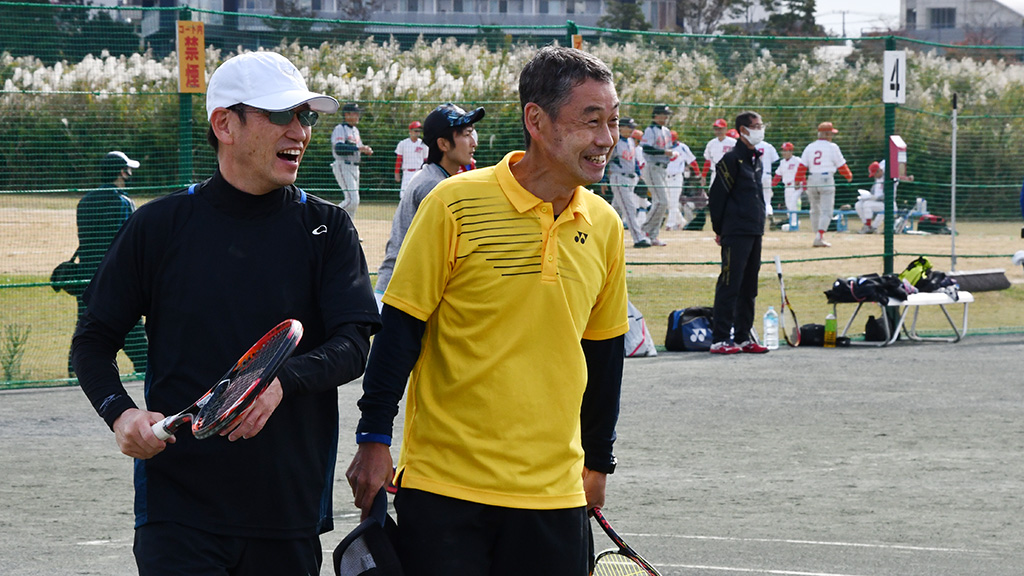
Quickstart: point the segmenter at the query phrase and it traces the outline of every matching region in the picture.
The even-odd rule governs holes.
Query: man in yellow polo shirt
[[[539,51],[520,73],[520,90],[526,151],[509,153],[498,165],[447,178],[424,199],[409,230],[383,301],[383,330],[375,338],[366,372],[357,437],[360,446],[347,473],[357,504],[366,514],[375,495],[392,474],[390,444],[395,416],[408,379],[406,420],[395,480],[400,554],[405,572],[412,576],[511,574],[585,576],[589,565],[587,508],[604,504],[606,475],[615,469],[613,452],[627,319],[622,223],[608,203],[583,187],[600,181],[617,138],[618,100],[609,69],[600,60],[575,49],[548,47]]]

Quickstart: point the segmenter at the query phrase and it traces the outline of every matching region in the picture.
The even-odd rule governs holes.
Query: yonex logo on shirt
[[[577,234],[575,238],[574,237],[575,242],[577,242],[584,245],[588,236],[587,234],[577,230]]]

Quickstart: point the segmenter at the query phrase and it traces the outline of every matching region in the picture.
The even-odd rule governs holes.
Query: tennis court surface
[[[664,353],[655,359],[627,359],[617,450],[619,469],[610,479],[606,515],[625,539],[667,575],[992,576],[1024,574],[1024,385],[1024,337],[970,335],[958,344],[908,344],[901,341],[888,348],[783,349],[763,356],[716,357],[702,353]],[[133,575],[131,461],[117,452],[114,439],[77,388],[0,392],[0,575],[13,576],[68,574]],[[336,530],[323,537],[326,556],[358,520],[342,475],[352,455],[359,383],[341,388],[342,440],[335,489]],[[134,384],[131,394],[141,396],[141,385]],[[611,544],[597,533],[599,547]],[[323,574],[332,572],[327,559]]]

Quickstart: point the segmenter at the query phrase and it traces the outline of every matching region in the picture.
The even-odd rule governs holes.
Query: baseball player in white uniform
[[[772,186],[782,183],[784,187],[784,196],[786,209],[790,211],[789,220],[790,231],[798,229],[799,216],[796,212],[801,209],[801,196],[803,192],[803,187],[796,184],[796,178],[798,169],[801,164],[801,159],[793,155],[794,147],[791,142],[784,142],[781,147],[781,159],[771,182]]]
[[[372,155],[373,151],[370,147],[363,144],[357,125],[361,115],[361,109],[356,103],[348,103],[343,106],[343,123],[336,126],[333,131],[331,137],[332,153],[335,159],[331,166],[335,177],[344,195],[344,200],[339,204],[353,219],[359,204],[359,165],[362,155]]]
[[[766,216],[771,217],[774,213],[771,202],[773,197],[772,184],[772,165],[779,161],[780,157],[774,146],[768,142],[762,141],[754,147],[762,154],[761,158],[763,167],[762,180],[762,184],[766,210]]]
[[[652,111],[652,122],[643,133],[641,144],[647,165],[648,191],[651,197],[651,206],[642,230],[647,234],[652,246],[666,246],[665,242],[658,237],[668,211],[668,194],[667,167],[669,162],[677,157],[678,153],[671,148],[671,133],[666,124],[672,110],[666,105],[656,105]]]
[[[428,148],[420,136],[422,132],[422,124],[418,121],[413,121],[409,126],[409,137],[399,142],[395,150],[396,157],[395,174],[396,182],[400,182],[400,196],[404,196],[410,180],[422,167],[427,158]]]
[[[859,190],[859,198],[855,205],[855,209],[863,224],[860,234],[869,234],[877,232],[883,220],[885,207],[884,200],[885,159],[880,162],[873,162],[868,166],[869,176],[875,179],[871,191]]]
[[[692,206],[689,210],[689,217],[684,219],[680,201],[685,179],[690,173],[695,174],[699,172],[699,168],[696,162],[696,158],[689,147],[684,143],[679,141],[677,130],[670,131],[672,142],[671,148],[677,153],[676,158],[669,162],[666,171],[668,186],[668,215],[665,226],[667,230],[678,230],[682,228],[687,220],[692,219]]]
[[[838,145],[832,142],[834,134],[838,133],[831,122],[821,122],[818,127],[818,139],[807,146],[801,156],[801,165],[798,169],[797,181],[802,182],[806,178],[807,192],[810,205],[810,224],[815,232],[814,247],[829,247],[832,245],[824,240],[824,235],[834,212],[835,192],[834,174],[838,172],[846,178],[848,182],[852,180],[852,174],[844,158]]]
[[[608,165],[608,178],[613,197],[613,205],[619,212],[632,237],[634,248],[643,248],[650,247],[651,243],[642,229],[637,217],[636,196],[634,192],[638,179],[636,159],[637,147],[631,136],[636,124],[632,118],[622,117],[619,121],[619,138],[615,147]]]
[[[736,143],[735,138],[727,137],[728,125],[724,119],[720,118],[713,123],[713,130],[715,137],[708,141],[705,147],[703,155],[705,160],[701,175],[702,177],[702,186],[709,185],[715,174],[715,168],[717,164],[728,151],[732,150]],[[710,178],[706,177],[710,174]]]

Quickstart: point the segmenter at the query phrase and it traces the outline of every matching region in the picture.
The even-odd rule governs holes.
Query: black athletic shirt
[[[259,337],[285,318],[300,319],[305,332],[297,350],[279,375],[286,396],[257,437],[232,443],[219,436],[198,441],[186,429],[176,434],[177,442],[150,460],[135,460],[136,525],[169,520],[223,535],[264,538],[302,538],[333,528],[331,495],[338,437],[337,387],[363,374],[371,335],[380,325],[366,264],[355,228],[344,210],[290,186],[259,197],[236,190],[217,173],[190,193],[185,189],[145,204],[124,224],[83,297],[89,308],[75,334],[72,358],[83,389],[108,426],[133,403],[119,381],[114,358],[124,335],[144,315],[150,350],[145,390],[148,408],[169,415],[184,409],[210,388]]]

